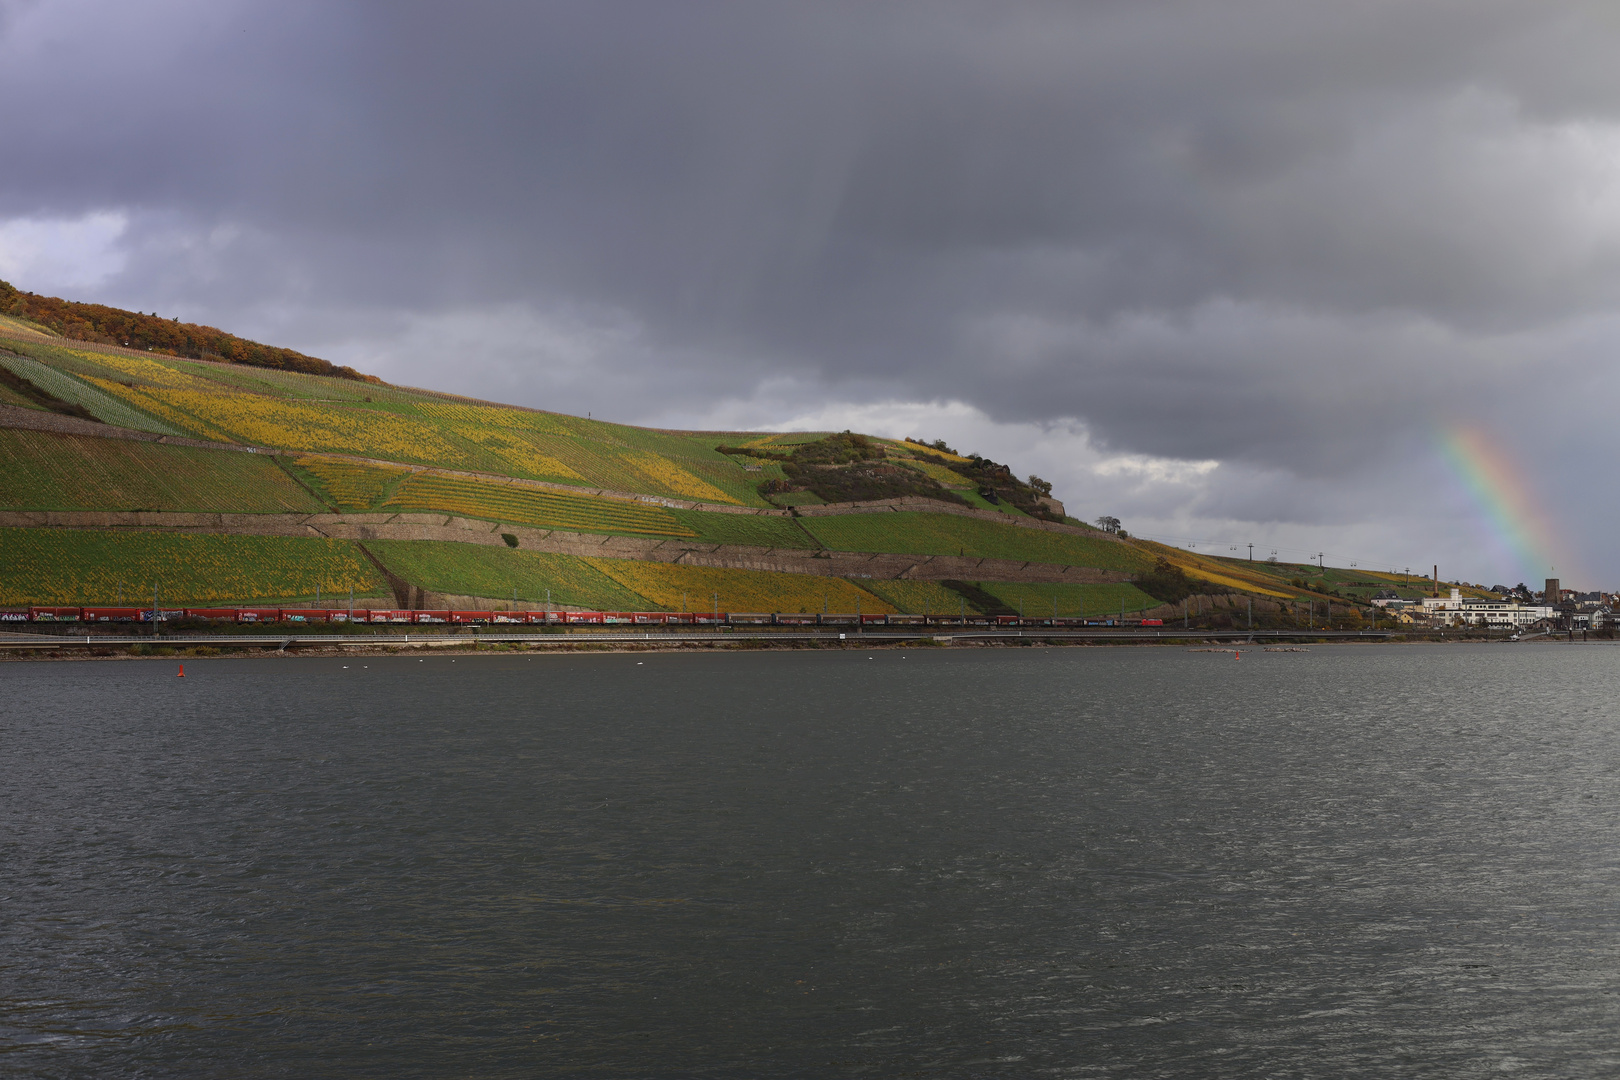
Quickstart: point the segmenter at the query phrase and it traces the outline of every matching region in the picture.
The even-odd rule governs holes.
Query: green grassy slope
[[[0,509],[72,511],[76,510],[277,513],[322,511],[322,505],[265,456],[236,452],[221,452],[178,446],[0,428]]]
[[[438,592],[495,598],[512,598],[515,589],[518,602],[539,605],[549,598],[554,604],[605,610],[649,610],[650,602],[578,557],[445,542],[421,541],[371,541],[365,546],[392,572],[421,587]]]
[[[335,605],[353,586],[356,597],[387,597],[386,582],[356,544],[326,539],[84,530],[0,528],[0,549],[8,556],[0,561],[0,605],[113,605],[121,601],[131,607],[151,603],[154,584],[161,604],[312,600],[317,590]]]
[[[862,588],[884,600],[903,613],[939,616],[956,616],[960,614],[980,614],[979,609],[971,603],[966,603],[963,597],[940,583],[931,581],[862,579],[860,583]]]
[[[1136,546],[1086,536],[1045,531],[954,515],[908,512],[807,518],[799,519],[801,526],[832,550],[941,555],[960,555],[1134,571],[1152,566],[1152,560]]]

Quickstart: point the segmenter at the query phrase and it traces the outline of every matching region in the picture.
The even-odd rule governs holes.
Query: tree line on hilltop
[[[262,344],[207,326],[102,305],[75,302],[22,291],[0,280],[0,313],[38,324],[67,339],[117,346],[190,359],[217,361],[377,383],[380,379],[294,350]]]

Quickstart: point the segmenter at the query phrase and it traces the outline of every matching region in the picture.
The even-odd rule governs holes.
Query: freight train
[[[1009,627],[1162,626],[1162,620],[1064,617],[1030,617],[973,614],[957,617],[910,614],[839,613],[796,613],[531,611],[476,611],[445,609],[309,608],[250,607],[210,608],[56,607],[40,606],[21,611],[0,612],[0,622],[67,623],[105,624],[192,621],[244,624],[350,623],[467,626],[494,625],[600,626],[730,626],[988,626]]]

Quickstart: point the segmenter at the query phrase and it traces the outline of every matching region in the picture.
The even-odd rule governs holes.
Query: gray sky
[[[826,426],[946,439],[1048,477],[1078,516],[1114,513],[1137,531],[1225,554],[1237,543],[1385,569],[1419,565],[1487,584],[1559,575],[1587,587],[1620,585],[1614,484],[1620,319],[1620,10],[1610,3],[1504,0],[892,3],[404,3],[0,1],[0,274],[20,287],[203,321],[400,381],[629,422],[688,427]]]

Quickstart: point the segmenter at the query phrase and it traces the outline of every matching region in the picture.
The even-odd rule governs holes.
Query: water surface
[[[1620,651],[1608,646],[1359,646],[1232,656],[1140,648],[188,661],[181,681],[172,661],[0,664],[0,1073],[27,1077],[1322,1076],[1612,1075],[1620,1063],[1620,737],[1614,721]]]

